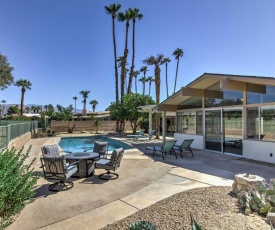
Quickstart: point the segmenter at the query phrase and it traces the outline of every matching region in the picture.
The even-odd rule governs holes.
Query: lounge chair
[[[143,135],[145,131],[145,129],[141,129],[138,134],[135,134],[127,135],[128,138],[134,138],[143,136]]]
[[[145,136],[143,135],[135,137],[135,140],[137,140],[141,138],[145,138],[147,140],[151,140],[154,134],[155,134],[155,130],[153,130],[147,135],[149,136]]]
[[[185,139],[181,145],[175,145],[174,144],[173,149],[176,153],[176,151],[179,151],[183,159],[183,154],[181,153],[185,152],[189,152],[193,155],[191,156],[194,157],[192,150],[190,146],[194,140],[195,139]]]
[[[73,182],[70,182],[66,180],[69,178],[78,171],[78,162],[75,162],[67,166],[65,156],[54,156],[47,154],[45,154],[40,157],[42,168],[43,168],[44,178],[50,180],[59,180],[56,183],[49,185],[48,190],[56,192],[61,191],[67,190],[73,187]],[[63,187],[59,190],[60,189],[55,189],[56,186],[61,186]]]
[[[114,150],[113,151],[110,159],[105,159],[103,158],[99,160],[95,163],[95,168],[100,169],[105,169],[107,172],[104,173],[99,175],[99,178],[103,180],[110,180],[117,179],[119,176],[115,171],[120,165],[121,160],[123,156],[124,152],[123,148],[119,148]],[[115,172],[110,172],[110,170],[114,171]]]
[[[177,141],[175,140],[166,140],[162,146],[161,147],[157,146],[150,147],[146,147],[145,152],[146,154],[148,150],[152,150],[153,152],[153,156],[154,158],[154,153],[156,152],[160,152],[162,155],[164,161],[164,155],[166,155],[166,153],[171,153],[169,154],[175,153],[176,160],[177,158],[176,152],[173,149],[173,147]]]

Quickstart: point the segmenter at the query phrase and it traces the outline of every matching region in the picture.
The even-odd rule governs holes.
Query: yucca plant
[[[155,225],[149,222],[145,221],[138,221],[131,223],[128,227],[127,229],[130,230],[155,230],[157,229]]]

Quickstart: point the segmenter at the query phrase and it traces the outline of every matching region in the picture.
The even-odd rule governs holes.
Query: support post
[[[163,136],[162,140],[163,138],[163,144],[165,142],[166,138],[167,126],[166,115],[166,111],[163,111],[162,116],[162,138]]]

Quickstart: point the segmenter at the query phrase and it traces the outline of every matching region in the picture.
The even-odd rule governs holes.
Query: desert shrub
[[[149,222],[145,221],[137,221],[132,223],[128,226],[128,230],[155,230],[157,229],[155,225]]]
[[[34,187],[37,181],[38,176],[34,174],[33,169],[31,167],[35,159],[28,165],[24,165],[24,162],[29,155],[31,147],[24,154],[22,147],[19,151],[15,151],[15,149],[9,150],[4,150],[0,151],[0,210],[0,229],[4,229],[11,223],[17,213],[18,214],[28,203],[32,201],[31,199],[35,193],[34,191]]]

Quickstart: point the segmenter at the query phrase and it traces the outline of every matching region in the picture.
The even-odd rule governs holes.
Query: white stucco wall
[[[194,139],[194,140],[191,145],[191,149],[192,148],[203,150],[204,148],[203,140],[204,140],[202,135],[182,134],[184,133],[174,133],[174,139],[178,141],[177,142],[176,144],[180,144],[186,139]]]
[[[246,158],[262,161],[271,163],[275,163],[275,143],[273,142],[256,141],[250,140],[243,140],[243,157]],[[271,158],[270,153],[274,154],[273,155]]]

